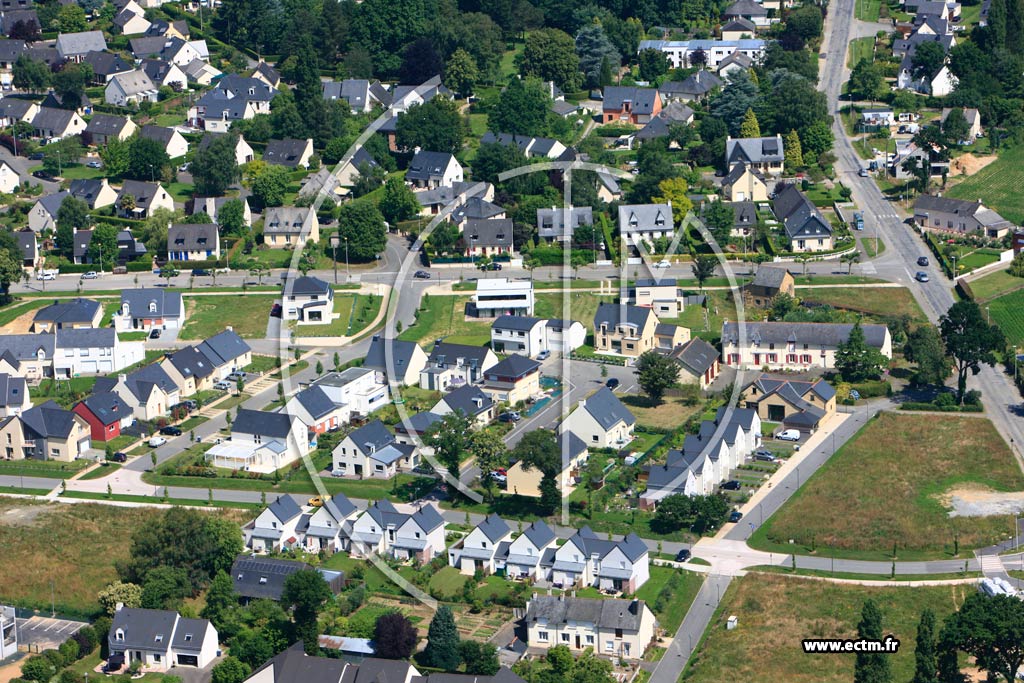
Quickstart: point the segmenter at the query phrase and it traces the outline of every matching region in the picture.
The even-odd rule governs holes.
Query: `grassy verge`
[[[795,572],[789,567],[765,565],[752,567],[747,571],[755,571],[764,573],[777,574],[799,577],[817,577],[832,578],[855,581],[903,581],[907,582],[981,578],[982,574],[974,571],[932,574],[897,574],[893,577],[889,574],[868,574],[848,572],[834,572],[830,571],[798,568]]]
[[[855,289],[833,288],[802,288],[797,291],[797,295],[801,300],[859,312],[881,319],[892,316],[909,316],[914,322],[927,322],[926,316],[907,288],[882,288],[860,287]]]
[[[261,338],[265,336],[269,312],[276,297],[261,295],[231,297],[227,302],[220,297],[186,297],[187,320],[180,334],[182,339],[199,340],[206,339],[222,331],[229,326],[242,338]]]
[[[36,477],[60,479],[67,479],[86,468],[91,463],[81,460],[77,460],[70,463],[64,463],[53,461],[41,461],[29,460],[7,461],[0,461],[0,475]]]
[[[649,580],[638,589],[635,596],[639,599],[645,600],[655,613],[659,623],[668,633],[674,634],[678,628],[691,604],[696,596],[704,579],[703,575],[667,567],[651,566]]]
[[[401,333],[398,339],[419,342],[425,342],[444,337],[448,342],[476,345],[487,343],[490,338],[490,322],[486,320],[466,320],[464,313],[466,303],[471,299],[467,296],[425,296],[416,322]]]
[[[874,37],[854,38],[849,44],[847,65],[851,68],[863,60],[873,61],[874,53]],[[858,0],[858,8],[861,3],[868,2],[874,3],[880,0]]]
[[[211,507],[206,500],[178,498],[155,498],[151,496],[113,494],[109,497],[105,494],[80,491],[68,491],[61,494],[63,497],[80,499],[93,500],[100,502],[110,500],[120,502],[142,503],[151,505],[162,504],[176,506],[203,507]],[[260,509],[260,505],[256,503],[248,503],[232,501],[216,501],[212,507],[221,508],[229,508],[253,511]]]
[[[92,480],[102,478],[114,473],[122,467],[119,463],[107,462],[79,477],[79,480]]]
[[[986,275],[970,282],[969,286],[977,302],[982,303],[1005,294],[1024,288],[1024,278],[1019,278],[1011,275],[1006,271],[1001,270]]]

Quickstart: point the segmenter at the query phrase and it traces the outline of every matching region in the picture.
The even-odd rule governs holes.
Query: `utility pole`
[[[345,243],[346,271],[346,281],[351,283],[351,277],[349,259],[349,254],[348,245],[349,241],[347,236],[344,237]]]
[[[330,239],[330,245],[332,248],[333,259],[334,280],[334,284],[337,285],[338,283],[337,266],[337,254],[336,252],[338,244],[339,239],[337,235],[333,235]]]

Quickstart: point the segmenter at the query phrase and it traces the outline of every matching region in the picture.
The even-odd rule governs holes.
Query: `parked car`
[[[491,479],[499,483],[504,484],[507,482],[507,476],[499,473],[495,471],[491,471],[489,475]]]
[[[608,388],[613,390],[620,386],[621,383],[619,379],[614,377],[608,379],[605,384]]]
[[[780,440],[789,441],[795,442],[800,440],[800,431],[796,429],[786,429],[778,434],[776,438]]]
[[[689,560],[691,556],[691,551],[688,549],[681,549],[677,554],[675,558],[675,562],[685,562]]]
[[[207,277],[211,275],[210,271],[200,268],[193,268],[190,275],[199,277],[200,276],[207,276]]]
[[[191,413],[195,409],[193,405],[189,405],[188,402],[183,401],[173,405],[169,407],[169,411],[174,415],[175,411],[183,410],[187,413]]]
[[[868,177],[869,173],[867,169],[865,168],[861,168],[857,174],[861,177]]]
[[[924,283],[929,282],[930,278],[929,278],[928,274],[923,271],[918,271],[915,275],[915,279],[920,282]]]
[[[39,272],[36,279],[40,281],[51,281],[56,279],[57,273],[54,271],[49,271],[45,270]]]
[[[672,267],[671,266],[671,262],[667,260],[662,260],[657,263],[656,263],[654,267],[659,269]]]
[[[509,411],[511,412],[506,412],[499,415],[498,420],[502,422],[506,422],[513,423],[517,422],[521,420],[521,416],[519,412],[515,411]]]
[[[38,179],[45,180],[53,180],[54,176],[48,172],[40,169],[32,172],[32,176]]]
[[[773,452],[767,449],[761,448],[763,449],[758,449],[755,453],[755,455],[763,455],[774,456]]]
[[[194,400],[188,399],[181,402],[181,404],[188,408],[189,412],[196,410],[198,407],[198,403]]]
[[[339,478],[345,476],[345,471],[340,469],[335,469],[331,471],[331,476],[337,478]]]
[[[167,439],[161,436],[154,436],[148,440],[148,444],[150,447],[155,448],[163,445],[167,443]]]
[[[861,397],[858,390],[852,389],[849,392],[849,398],[850,398],[854,400],[860,400]]]
[[[98,274],[94,271],[89,271],[82,274],[81,279],[98,279]]]
[[[419,270],[414,273],[414,278],[419,279],[430,279],[431,275],[428,271]]]
[[[149,336],[150,339],[156,339],[160,338],[161,334],[161,330],[158,328],[153,328],[150,333]]]
[[[238,371],[230,373],[227,377],[227,381],[236,381],[240,379],[245,381],[247,377],[247,373]]]
[[[168,425],[160,429],[160,434],[168,436],[179,436],[182,434],[182,430],[176,426],[172,426]]]
[[[231,389],[231,384],[225,381],[220,381],[214,384],[215,389],[223,391],[227,391]]]
[[[270,317],[282,318],[282,309],[281,304],[275,303],[272,307],[270,314]]]
[[[917,259],[917,265],[923,267],[927,267],[929,264],[929,260],[927,256],[922,256]]]
[[[94,160],[87,163],[87,167],[90,168],[97,169],[102,168],[102,162]]]
[[[737,491],[741,489],[742,485],[738,480],[730,480],[724,483],[723,483],[721,488],[724,490],[735,490]]]
[[[127,455],[123,452],[115,452],[112,457],[112,461],[120,463],[125,463],[127,460]]]
[[[37,151],[28,156],[26,159],[36,161],[44,159],[44,153]]]
[[[550,351],[546,349],[539,352],[537,356],[537,360],[541,361],[545,360],[550,357]]]
[[[482,265],[481,269],[485,271],[502,271],[502,264],[495,262],[491,262]]]
[[[316,496],[309,499],[308,501],[308,505],[317,508],[322,507],[324,501],[320,496]]]
[[[743,517],[743,513],[737,510],[734,510],[730,513],[729,520],[730,523],[736,523],[740,521]]]
[[[772,463],[776,461],[776,457],[769,453],[765,453],[759,452],[754,454],[754,460],[759,461]]]

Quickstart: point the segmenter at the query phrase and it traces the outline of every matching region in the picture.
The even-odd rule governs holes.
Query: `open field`
[[[960,605],[968,593],[975,590],[973,585],[929,587],[869,587],[751,573],[735,581],[727,591],[706,638],[680,680],[689,683],[713,683],[739,681],[785,681],[789,683],[846,683],[852,680],[855,655],[835,654],[805,655],[800,640],[807,638],[854,638],[864,601],[871,598],[881,607],[883,632],[894,635],[900,642],[899,652],[890,657],[893,681],[910,681],[914,672],[914,643],[921,610],[929,607],[936,615],[938,623]],[[726,631],[725,619],[730,615],[739,616],[738,628]]]
[[[700,306],[688,306],[680,317],[662,321],[679,325],[690,329],[692,336],[699,337],[714,344],[720,339],[723,321],[736,319],[736,309],[730,292],[719,290],[705,292],[708,305],[707,309]],[[705,311],[708,317],[705,320]]]
[[[847,63],[850,69],[863,60],[873,61],[873,57],[874,37],[854,38],[849,44],[849,49]],[[877,21],[877,4],[876,0],[861,0],[858,3],[858,8],[863,4],[872,4],[876,7],[875,12]]]
[[[376,295],[362,294],[347,294],[341,295],[335,294],[334,312],[338,317],[326,325],[318,324],[296,325],[296,332],[299,336],[318,337],[351,336],[357,335],[369,325],[376,317],[380,309],[382,297]]]
[[[1001,328],[1011,345],[1019,345],[1024,342],[1024,290],[1018,290],[986,302],[981,307],[991,316],[991,320]]]
[[[946,193],[948,197],[973,201],[980,198],[988,207],[997,211],[1005,218],[1017,224],[1024,222],[1024,196],[1019,190],[1024,183],[1024,145],[1000,150],[998,159],[950,188]]]
[[[855,15],[857,19],[870,22],[878,22],[882,3],[883,0],[857,0],[855,7]]]
[[[673,635],[678,628],[704,580],[704,575],[668,567],[651,566],[649,580],[636,591],[636,598],[646,601],[658,619],[659,625]],[[679,577],[679,582],[671,592],[669,599],[659,602],[658,595],[676,573]]]
[[[1004,270],[1000,270],[986,275],[970,282],[969,286],[974,295],[977,302],[983,302],[1024,287],[1024,278],[1014,277]]]
[[[879,288],[861,287],[859,288],[801,288],[796,291],[796,296],[802,300],[859,312],[881,319],[886,317],[907,315],[916,322],[926,322],[927,318],[907,288]]]
[[[276,297],[263,295],[248,295],[236,297],[186,297],[187,320],[179,336],[183,339],[203,340],[224,330],[227,326],[231,326],[238,335],[244,338],[262,338],[266,333],[268,317]]]
[[[682,397],[672,396],[666,396],[661,404],[656,406],[650,406],[643,396],[623,396],[622,399],[630,411],[636,418],[638,427],[649,427],[673,429],[684,423],[689,417],[700,410],[701,406],[699,402],[691,406],[684,403]]]
[[[1024,490],[1024,478],[1008,447],[989,420],[945,415],[941,417],[882,413],[841,448],[773,517],[756,530],[750,544],[760,549],[787,552],[817,552],[825,556],[890,559],[895,544],[898,559],[950,556],[957,535],[961,552],[1001,540],[1014,523],[1011,516],[949,518],[943,497],[954,488],[1004,491]]]
[[[78,460],[68,463],[56,461],[46,461],[31,459],[0,461],[0,475],[15,476],[41,477],[67,479],[89,466],[90,462],[85,460]]]
[[[427,297],[416,323],[403,331],[398,338],[402,340],[413,341],[426,344],[443,337],[449,342],[481,345],[488,342],[490,338],[490,321],[467,321],[464,314],[465,305],[471,297],[465,296],[438,296]]]
[[[615,297],[606,296],[602,297],[589,293],[540,293],[536,294],[535,315],[541,318],[563,318],[563,296],[569,296],[571,319],[581,321],[588,329],[593,327],[594,316],[600,303],[614,303]]]

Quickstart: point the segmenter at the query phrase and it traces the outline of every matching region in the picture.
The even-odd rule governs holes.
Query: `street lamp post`
[[[349,259],[349,251],[348,247],[349,241],[347,236],[344,237],[345,243],[346,271],[346,281],[351,283],[351,277]]]
[[[336,253],[339,240],[338,235],[333,235],[330,239],[330,246],[332,247],[333,257],[334,283],[336,285],[338,284],[337,265],[337,253]]]

